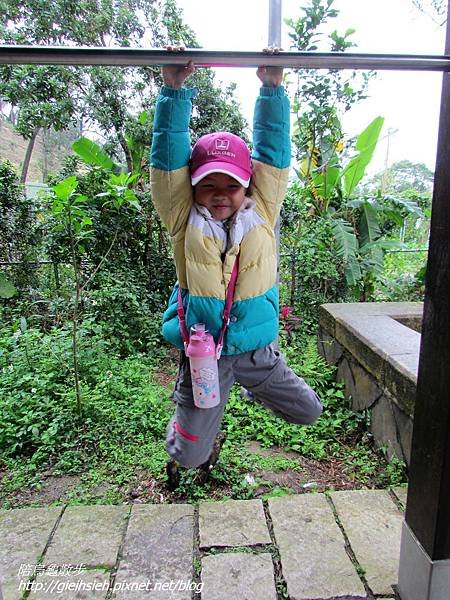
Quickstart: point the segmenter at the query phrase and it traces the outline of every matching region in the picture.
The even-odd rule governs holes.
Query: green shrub
[[[35,329],[22,330],[16,325],[14,329],[2,329],[0,339],[0,370],[2,377],[2,397],[0,403],[0,451],[3,457],[32,456],[38,452],[44,458],[84,445],[92,446],[109,437],[118,445],[145,433],[150,436],[162,435],[168,418],[167,394],[161,395],[161,388],[151,383],[150,375],[155,364],[155,358],[137,355],[126,360],[120,358],[102,338],[91,329],[82,329],[79,333],[79,365],[84,412],[82,421],[77,417],[72,368],[70,328],[54,329],[47,334]]]
[[[141,469],[162,483],[165,461],[165,430],[174,407],[170,400],[171,387],[156,383],[155,371],[169,372],[167,359],[163,365],[160,354],[137,354],[122,358],[103,337],[102,325],[88,318],[79,333],[79,354],[83,417],[78,419],[73,381],[70,328],[53,329],[47,333],[18,324],[0,329],[0,370],[2,381],[2,394],[0,400],[0,463],[9,473],[2,481],[2,490],[8,493],[39,481],[39,473],[50,468],[54,475],[65,473],[83,474],[82,498],[89,502],[89,487],[104,481],[113,482],[116,490],[111,501],[123,501],[119,487],[129,483]],[[314,425],[302,427],[287,423],[257,403],[242,399],[237,386],[233,388],[222,426],[227,433],[227,441],[212,477],[236,498],[252,497],[253,488],[243,481],[245,473],[262,468],[262,458],[245,451],[245,443],[253,439],[268,447],[276,445],[316,460],[341,460],[347,465],[348,475],[363,484],[391,485],[405,480],[401,463],[392,461],[387,467],[383,456],[373,451],[367,431],[367,412],[355,413],[344,396],[342,385],[334,382],[334,370],[318,354],[315,337],[309,339],[293,334],[289,340],[281,336],[280,345],[291,367],[315,389],[324,404],[324,412]],[[181,493],[186,500],[208,499],[208,487],[196,485],[195,471],[187,470],[183,475]],[[276,468],[295,468],[293,464],[280,462]]]
[[[426,264],[426,254],[423,252],[394,252],[385,254],[383,274],[375,294],[374,301],[395,302],[418,301],[423,301],[424,295],[424,279],[422,275]],[[407,244],[412,247],[417,247],[417,244]]]
[[[164,351],[164,344],[161,336],[162,300],[158,292],[153,290],[149,291],[145,281],[145,274],[134,271],[124,273],[118,272],[105,271],[98,273],[95,288],[86,294],[85,317],[89,317],[101,326],[104,336],[109,342],[122,356],[126,356],[141,352],[150,352],[155,353]],[[157,303],[159,308],[154,309]]]
[[[350,408],[345,400],[342,385],[334,382],[333,378],[335,369],[327,364],[318,354],[315,338],[311,337],[301,353],[295,341],[288,346],[282,343],[281,347],[290,367],[314,389],[324,403],[324,413],[313,426],[303,427],[290,424],[277,417],[259,404],[253,404],[240,398],[237,393],[232,396],[225,418],[228,430],[241,439],[255,439],[267,447],[274,445],[297,451],[303,455],[317,459],[326,459],[332,455],[333,450],[338,450],[336,439],[338,434],[343,441],[360,427],[360,418]]]
[[[237,390],[233,390],[224,419],[224,427],[235,444],[242,447],[247,440],[256,440],[266,447],[277,446],[298,452],[302,456],[317,460],[329,460],[337,458],[346,463],[349,476],[363,483],[374,482],[391,485],[404,480],[404,465],[397,461],[391,461],[389,471],[385,469],[386,463],[385,458],[373,449],[370,435],[368,434],[369,416],[366,411],[355,412],[344,396],[343,384],[334,382],[335,368],[328,365],[318,353],[315,336],[310,337],[306,344],[299,348],[298,344],[301,337],[294,335],[288,345],[281,337],[281,348],[290,367],[310,385],[320,397],[324,407],[323,415],[312,425],[304,427],[287,423],[260,405],[241,398]]]
[[[0,405],[0,450],[4,456],[31,455],[40,447],[44,446],[49,448],[71,439],[76,435],[77,426],[74,408],[69,400],[71,387],[70,354],[70,339],[68,330],[55,331],[48,335],[34,329],[24,331],[16,324],[13,330],[2,329],[0,341],[0,367],[2,383],[2,397]]]
[[[301,232],[295,243],[295,247],[282,257],[281,264],[281,275],[280,302],[286,305],[293,306],[296,314],[301,318],[301,330],[310,334],[315,332],[317,326],[319,306],[324,303],[341,301],[345,299],[347,294],[342,259],[336,255],[330,220],[315,220],[307,219],[302,220]]]
[[[0,160],[0,261],[18,263],[2,269],[10,282],[20,291],[25,291],[30,287],[38,287],[38,280],[36,272],[36,265],[31,263],[39,258],[39,247],[41,239],[41,232],[37,216],[40,209],[38,201],[34,203],[25,196],[24,186],[20,184],[14,168],[10,162]],[[14,305],[14,298],[9,304]]]

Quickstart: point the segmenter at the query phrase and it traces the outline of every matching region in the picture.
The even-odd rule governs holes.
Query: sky
[[[369,88],[369,98],[354,106],[343,118],[344,130],[348,136],[358,135],[377,115],[385,118],[382,136],[368,172],[381,171],[385,166],[404,159],[424,163],[433,171],[435,165],[442,73],[391,71],[378,71],[376,79],[371,81]],[[429,17],[415,9],[411,0],[335,0],[333,7],[339,11],[339,16],[330,20],[330,28],[342,33],[350,27],[356,30],[351,39],[357,45],[349,51],[373,53],[426,54],[444,54],[445,27],[440,27]],[[267,44],[269,0],[228,0],[222,3],[205,0],[177,0],[177,4],[183,11],[184,19],[195,32],[199,42],[206,50],[260,50]],[[216,68],[217,80],[226,83],[233,81],[237,84],[237,95],[244,115],[251,124],[254,100],[259,88],[259,81],[250,68]],[[283,18],[298,18],[301,14],[300,8],[311,0],[282,0]],[[282,22],[282,48],[290,50],[288,26]],[[326,44],[321,50],[328,51]]]

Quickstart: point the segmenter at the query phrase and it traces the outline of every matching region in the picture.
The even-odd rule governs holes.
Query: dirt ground
[[[297,463],[297,468],[279,471],[271,470],[259,470],[242,474],[249,486],[254,486],[253,497],[257,498],[269,493],[275,488],[282,488],[288,493],[322,492],[329,489],[340,490],[353,489],[359,486],[345,474],[345,465],[337,460],[321,462],[305,458],[293,452],[286,452],[280,448],[263,449],[258,442],[250,442],[246,447],[250,452],[268,457],[278,457],[290,459]],[[190,501],[182,491],[170,492],[164,481],[155,479],[145,471],[139,471],[132,482],[120,488],[104,482],[87,490],[91,503],[104,501],[109,493],[118,494],[125,503],[174,503]],[[48,472],[43,475],[39,484],[20,490],[0,499],[0,506],[47,506],[51,504],[67,502],[82,483],[82,477],[78,475],[68,475],[56,476]],[[211,477],[208,486],[207,496],[211,499],[218,499],[224,496],[232,496],[232,489]]]

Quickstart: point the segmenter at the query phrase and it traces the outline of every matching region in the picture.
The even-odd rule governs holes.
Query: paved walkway
[[[280,600],[289,596],[290,600],[333,599],[348,600],[394,597],[393,588],[397,580],[402,510],[406,500],[406,489],[395,489],[394,493],[381,490],[344,491],[327,494],[306,494],[274,498],[267,501],[256,500],[201,503],[197,506],[179,504],[165,505],[73,506],[49,508],[29,508],[0,511],[0,580],[4,600],[100,599],[141,600]]]

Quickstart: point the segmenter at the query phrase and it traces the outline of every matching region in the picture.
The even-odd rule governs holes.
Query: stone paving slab
[[[203,584],[201,600],[251,600],[276,600],[277,597],[275,587],[274,573],[271,554],[267,553],[254,554],[237,552],[207,556],[203,558],[201,578]]]
[[[203,548],[213,546],[247,546],[271,543],[270,535],[267,528],[262,502],[258,500],[229,500],[231,501],[202,503],[199,508],[200,547]]]
[[[59,598],[63,600],[104,599],[112,581],[114,600],[191,600],[193,591],[202,591],[202,600],[254,600],[276,600],[276,592],[272,557],[268,548],[251,548],[259,544],[272,544],[261,500],[202,503],[199,508],[200,540],[203,548],[214,546],[237,546],[233,552],[208,552],[201,559],[201,580],[193,581],[194,507],[189,504],[67,507],[61,518],[62,508],[17,509],[0,511],[0,578],[3,595],[0,600],[21,600],[18,574],[20,565],[36,566],[47,546],[43,565],[89,565],[80,574],[59,573],[55,575],[39,573],[29,594],[31,600]],[[268,503],[276,543],[291,600],[355,600],[368,598],[364,586],[345,548],[345,538],[336,520],[332,504],[371,589],[377,596],[392,597],[392,584],[396,584],[400,547],[400,533],[403,516],[392,495],[382,490],[332,492],[329,502],[325,494],[308,494],[270,499]],[[406,488],[393,488],[401,503],[406,503]],[[33,574],[21,572],[24,585]]]
[[[87,570],[77,575],[73,574],[62,576],[39,575],[33,585],[30,595],[30,600],[64,600],[78,600],[105,599],[108,592],[110,580],[110,573],[100,570]]]
[[[94,566],[115,566],[118,550],[123,534],[126,519],[131,507],[124,505],[115,506],[103,505],[95,505],[93,506],[68,506],[65,511],[46,554],[44,564],[64,564]]]
[[[283,573],[291,600],[306,600],[336,598],[366,599],[366,591],[345,549],[345,541],[341,531],[335,520],[331,507],[323,494],[306,494],[297,496],[291,496],[269,499],[269,510],[273,523],[275,539],[280,552]]]
[[[53,528],[63,509],[61,506],[57,508],[30,508],[7,510],[0,510],[0,582],[4,600],[19,600],[23,594],[19,591],[19,585],[21,581],[25,582],[29,580],[29,575],[19,576],[19,570],[22,565],[30,567],[29,572],[36,565],[44,550]]]
[[[194,510],[192,506],[181,504],[171,505],[137,505],[133,506],[122,552],[122,556],[115,582],[115,598],[122,600],[146,600],[150,597],[154,600],[191,600],[193,553],[193,526]]]
[[[392,595],[392,585],[396,584],[399,564],[402,515],[387,492],[383,490],[356,490],[334,492],[330,495],[355,556],[364,571],[366,581],[374,594],[385,595]]]

